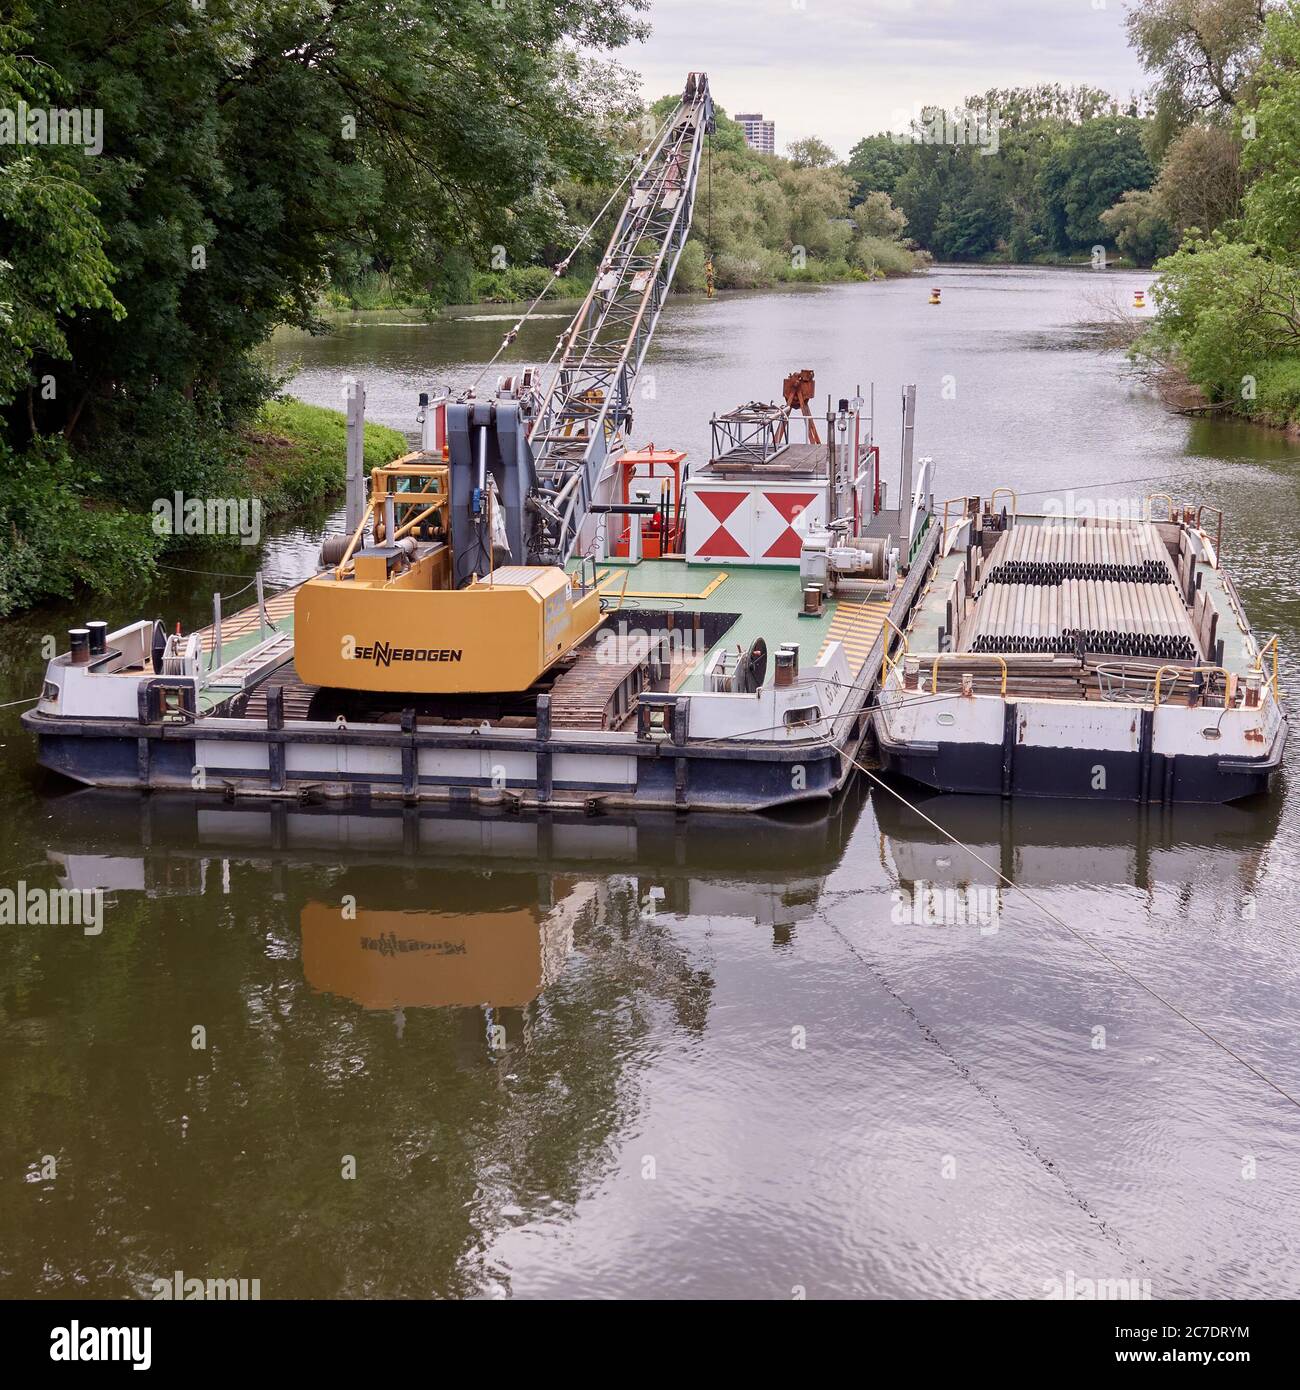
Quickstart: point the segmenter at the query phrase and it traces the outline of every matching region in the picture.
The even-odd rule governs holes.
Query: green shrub
[[[152,533],[148,517],[105,505],[87,505],[77,473],[61,439],[39,438],[29,449],[17,454],[0,441],[0,464],[6,483],[0,494],[0,617],[49,598],[70,596],[79,581],[105,593],[151,578],[162,541]]]
[[[476,271],[469,278],[469,300],[474,303],[511,303],[534,300],[550,283],[552,270],[544,266],[521,266],[492,271]],[[591,276],[575,268],[570,274],[558,280],[548,293],[551,298],[579,298],[585,295],[590,286]]]
[[[917,266],[916,254],[898,242],[874,236],[865,236],[857,244],[855,251],[858,266],[872,278],[910,274]]]
[[[674,287],[678,292],[695,293],[703,291],[706,286],[706,276],[705,272],[706,254],[704,246],[699,241],[688,241],[683,249],[678,264],[674,280]]]
[[[1300,357],[1284,357],[1267,360],[1257,366],[1252,374],[1255,379],[1255,399],[1243,401],[1243,409],[1266,423],[1280,427],[1300,424]]]
[[[1300,354],[1300,267],[1268,257],[1255,245],[1229,241],[1220,232],[1207,239],[1188,238],[1176,253],[1158,263],[1160,277],[1152,291],[1158,315],[1134,352],[1174,362],[1213,400],[1241,401],[1246,377],[1254,374],[1255,364],[1289,360]]]

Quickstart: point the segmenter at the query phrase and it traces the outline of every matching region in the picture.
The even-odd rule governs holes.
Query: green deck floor
[[[629,575],[624,610],[680,608],[680,612],[727,612],[741,615],[716,645],[747,648],[757,636],[764,638],[769,654],[769,677],[773,650],[783,643],[799,643],[801,667],[816,660],[837,603],[828,598],[821,618],[801,618],[802,592],[797,567],[694,565],[672,560],[644,560],[632,567],[614,560],[600,564],[602,592],[612,601],[611,608],[618,606],[623,574]],[[701,691],[707,658],[697,664],[681,688],[686,691]],[[727,577],[705,598],[696,598],[722,573]],[[646,592],[670,597],[641,597]]]

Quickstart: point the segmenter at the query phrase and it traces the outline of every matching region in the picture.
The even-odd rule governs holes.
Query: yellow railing
[[[936,655],[932,663],[931,682],[931,690],[937,692],[937,679],[939,663],[943,660],[969,662],[982,661],[997,661],[1001,669],[1000,695],[1005,700],[1008,677],[1008,669],[1005,660],[999,655],[992,653],[962,653],[943,653]]]
[[[945,500],[943,513],[942,528],[939,545],[940,554],[944,553],[948,542],[949,530],[949,508],[955,506],[960,506],[961,510],[952,522],[952,529],[955,531],[970,520],[970,515],[966,509],[970,501],[969,497],[959,497]]]
[[[1015,517],[1018,513],[1018,500],[1016,492],[1012,488],[1003,486],[994,489],[990,497],[989,509],[991,513],[997,514],[996,500],[1000,494],[1006,493],[1011,499],[1011,507],[1010,516]]]
[[[1227,671],[1221,666],[1199,666],[1192,669],[1178,666],[1164,665],[1156,673],[1153,698],[1157,708],[1161,703],[1161,690],[1163,678],[1166,672],[1172,672],[1176,675],[1172,684],[1175,688],[1183,676],[1191,677],[1198,674],[1207,675],[1221,675],[1224,679],[1224,708],[1228,708],[1229,684]]]
[[[885,628],[882,657],[882,684],[887,684],[894,670],[900,664],[891,658],[890,652],[891,634],[895,635],[902,640],[902,656],[906,658],[908,647],[906,634],[894,624],[888,616],[884,616],[882,620]]]
[[[338,581],[342,579],[355,550],[360,543],[373,513],[375,505],[373,500],[367,502],[361,520],[335,569],[335,577]]]
[[[1265,657],[1271,653],[1272,659],[1272,673],[1269,681],[1275,700],[1280,700],[1279,685],[1279,638],[1276,633],[1259,651],[1256,658],[1254,669],[1263,674]]]
[[[447,493],[438,485],[431,492],[426,489],[402,491],[388,484],[410,475],[395,471],[396,464],[375,469],[371,476],[371,489],[360,522],[335,569],[335,578],[341,580],[369,525],[374,521],[377,539],[384,522],[380,515],[380,507],[391,498],[395,506],[407,509],[422,503],[428,503],[423,509],[395,528],[393,537],[382,536],[384,543],[393,543],[413,533],[425,522],[444,511],[448,503]]]
[[[1148,521],[1163,520],[1151,516],[1152,503],[1161,500],[1166,501],[1167,511],[1166,517],[1162,519],[1169,523],[1174,521],[1175,505],[1171,495],[1164,493],[1152,493],[1145,498],[1145,508]]]
[[[1217,518],[1216,533],[1214,545],[1215,550],[1214,565],[1216,569],[1220,566],[1223,525],[1223,513],[1221,509],[1208,504],[1201,504],[1196,510],[1195,524],[1197,529],[1203,531],[1202,516],[1207,511],[1215,513]]]
[[[955,505],[960,505],[963,510],[961,514],[963,519],[966,515],[965,510],[970,498],[964,497],[946,499],[943,505],[944,509],[943,514],[943,524],[946,532],[948,524],[949,512],[949,508]]]

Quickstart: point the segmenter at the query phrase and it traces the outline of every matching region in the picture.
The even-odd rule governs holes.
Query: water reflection
[[[1295,1282],[1247,1188],[1216,1206],[1217,1150],[1171,1186],[1191,1136],[1168,1129],[1198,1094],[1230,1130],[1258,1125],[1261,1095],[1190,1045],[1183,1025],[1125,996],[1114,1062],[1088,1048],[1088,1029],[1116,1016],[1105,969],[1009,908],[999,936],[893,923],[882,899],[920,884],[989,888],[997,879],[911,811],[860,782],[830,808],[796,817],[469,817],[439,809],[230,804],[85,792],[62,798],[48,855],[65,887],[109,889],[105,954],[49,966],[84,994],[79,1014],[103,1048],[131,1042],[134,1127],[95,1147],[104,1097],[83,1097],[87,1120],[65,1115],[60,1133],[80,1162],[91,1152],[116,1200],[82,1196],[16,1240],[12,1262],[27,1283],[65,1288],[76,1260],[97,1293],[132,1292],[171,1268],[260,1276],[266,1295],[654,1292],[777,1294],[806,1279],[824,1292],[1034,1295],[1069,1268],[1093,1276],[1155,1275],[1156,1295],[1220,1288],[1208,1266],[1167,1262],[1191,1191],[1210,1246],[1243,1230],[1271,1264],[1246,1284],[1275,1292]],[[1201,987],[1197,942],[1233,969],[1254,946],[1204,934],[1264,879],[1279,805],[1103,809],[934,796],[923,808],[1024,886],[1089,906],[1074,918],[1091,933],[1120,921],[1128,937],[1181,920],[1188,949],[1171,957],[1175,994]],[[1276,1002],[1257,991],[1258,1016],[1230,1026],[1266,1066],[1278,1026]],[[87,1260],[81,1222],[108,1219],[107,1261]],[[357,1154],[367,1183],[353,1198],[337,1181],[338,1154]],[[212,1028],[212,1054],[190,1054],[187,1031],[198,1018]],[[291,1238],[280,1235],[285,1191],[304,1204]],[[958,1153],[965,1185],[935,1181],[946,1153]],[[256,1153],[256,1201],[232,1151]],[[783,1221],[754,1224],[765,1195],[782,1205]],[[34,1115],[18,1107],[22,1146],[38,1144]],[[225,1255],[231,1223],[255,1264]],[[1300,1190],[1279,1159],[1273,1192]],[[56,1030],[54,1013],[37,1008],[28,1029]],[[142,1144],[168,1166],[138,1172]],[[663,1187],[646,1186],[645,1163],[662,1163]],[[1106,1222],[1093,1221],[1071,1194],[1082,1191]],[[403,1194],[389,1215],[373,1193]],[[959,1066],[927,1040],[933,1027]],[[140,1211],[163,1213],[140,1234]]]
[[[1122,888],[1127,885],[1148,894],[1184,891],[1194,887],[1204,907],[1206,891],[1215,895],[1216,906],[1238,908],[1256,895],[1280,821],[1282,798],[1276,794],[1227,805],[1095,805],[1085,802],[1007,800],[970,796],[926,796],[899,783],[900,790],[923,812],[975,852],[966,853],[921,815],[885,793],[874,802],[884,858],[901,884],[928,883],[954,887],[967,885],[998,886],[1005,878],[1022,887],[1055,886]],[[1207,876],[1210,861],[1217,871]]]

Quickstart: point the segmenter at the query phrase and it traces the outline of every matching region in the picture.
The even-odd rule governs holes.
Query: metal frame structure
[[[531,557],[535,562],[566,563],[575,551],[579,531],[607,457],[631,422],[631,394],[689,231],[705,135],[714,130],[714,109],[705,73],[691,73],[681,103],[648,158],[629,195],[587,297],[560,339],[562,354],[529,433],[538,487],[531,511]]]
[[[724,413],[714,415],[711,420],[711,461],[763,464],[776,460],[787,448],[791,412],[788,406],[752,402]]]

